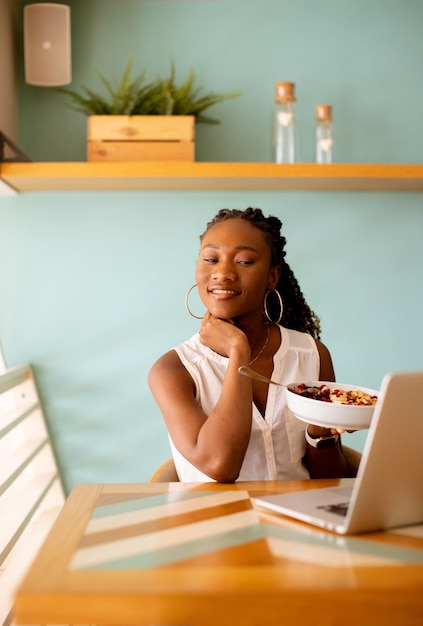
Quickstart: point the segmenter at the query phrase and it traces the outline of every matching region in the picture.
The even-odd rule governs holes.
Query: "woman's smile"
[[[213,287],[208,290],[213,296],[214,296],[218,299],[223,299],[239,295],[240,291],[229,288],[217,287]]]

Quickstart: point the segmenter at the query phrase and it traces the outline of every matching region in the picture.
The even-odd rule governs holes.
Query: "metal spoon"
[[[238,369],[238,373],[245,376],[259,381],[268,383],[287,388],[287,386],[272,380],[260,374],[251,368],[244,366],[240,366]]]

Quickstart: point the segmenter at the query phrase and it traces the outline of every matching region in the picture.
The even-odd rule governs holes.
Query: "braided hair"
[[[206,233],[212,226],[230,219],[238,219],[245,220],[255,227],[262,231],[271,251],[271,266],[281,266],[280,276],[276,287],[281,295],[283,302],[283,315],[280,324],[287,328],[308,333],[316,339],[320,338],[321,331],[319,317],[309,308],[298,283],[291,269],[285,260],[285,253],[286,238],[281,233],[282,222],[275,216],[265,217],[259,208],[248,208],[244,211],[237,209],[221,209],[211,221],[207,224],[205,232],[200,236],[200,242]],[[267,309],[272,319],[277,319],[279,315],[279,304],[276,297],[268,297]]]

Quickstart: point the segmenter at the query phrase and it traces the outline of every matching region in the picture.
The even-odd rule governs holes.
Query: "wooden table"
[[[287,518],[255,509],[251,497],[267,493],[284,492],[338,483],[343,481],[278,481],[238,483],[233,485],[168,483],[109,485],[80,485],[73,490],[48,538],[17,593],[14,618],[21,624],[94,624],[209,626],[320,624],[406,626],[423,624],[423,527],[349,537],[340,537]]]

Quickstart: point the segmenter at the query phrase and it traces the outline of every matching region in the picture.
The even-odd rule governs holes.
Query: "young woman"
[[[297,282],[285,259],[285,239],[280,232],[282,224],[277,217],[264,217],[261,210],[249,208],[244,211],[222,209],[210,223],[200,238],[201,247],[196,269],[196,286],[207,311],[201,321],[198,333],[160,358],[153,366],[149,375],[149,386],[166,422],[175,464],[181,481],[205,481],[232,482],[238,480],[297,479],[312,477],[338,477],[348,475],[338,432],[305,424],[293,416],[286,406],[286,391],[281,387],[253,380],[237,373],[240,366],[251,366],[259,373],[282,383],[305,380],[335,380],[330,352],[319,340],[319,320],[307,305]]]

